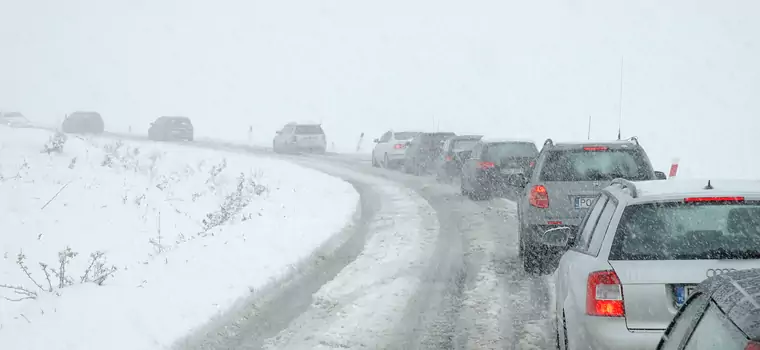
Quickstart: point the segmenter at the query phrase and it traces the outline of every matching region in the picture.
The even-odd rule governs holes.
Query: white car
[[[0,113],[0,125],[5,125],[11,127],[20,128],[24,128],[32,126],[28,119],[24,117],[21,113],[17,112],[7,112],[5,113]]]
[[[372,165],[376,167],[393,168],[398,167],[404,160],[407,143],[416,136],[420,132],[398,132],[388,131],[379,138],[374,140],[376,144],[372,153]]]
[[[320,124],[304,124],[290,123],[284,126],[282,130],[278,131],[273,140],[273,151],[277,153],[288,152],[299,152],[304,151],[318,153],[325,153],[326,149],[326,139],[325,134]]]
[[[577,231],[559,225],[542,233],[541,238],[546,245],[570,248],[560,259],[555,287],[556,296],[557,338],[561,349],[654,349],[671,321],[699,283],[712,276],[738,270],[760,267],[760,181],[716,181],[678,180],[633,182],[617,178],[598,195]]]

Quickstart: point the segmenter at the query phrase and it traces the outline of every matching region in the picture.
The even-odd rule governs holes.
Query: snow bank
[[[82,139],[70,134],[61,152],[40,153],[52,133],[36,130],[13,130],[0,127],[0,255],[0,284],[8,286],[0,289],[0,349],[157,349],[166,347],[228,309],[241,298],[287,272],[290,266],[308,255],[333,234],[339,232],[356,209],[359,196],[347,182],[282,161],[192,148],[168,143],[134,142],[125,143],[103,138]],[[78,255],[66,260],[63,282],[54,274],[60,269],[59,254],[67,248]],[[27,277],[17,262],[20,255],[31,276]],[[90,269],[90,254],[103,252]],[[40,263],[46,264],[50,280],[49,284]],[[11,301],[5,300],[36,296],[33,300]]]
[[[388,181],[315,162],[314,167],[320,167],[333,174],[341,172],[362,182],[372,184],[383,200],[376,219],[370,226],[369,238],[362,253],[330,282],[324,285],[313,297],[312,307],[277,336],[268,340],[264,348],[271,349],[289,348],[300,349],[343,348],[386,348],[383,342],[393,338],[411,297],[418,288],[439,233],[437,216],[427,202],[412,190]]]

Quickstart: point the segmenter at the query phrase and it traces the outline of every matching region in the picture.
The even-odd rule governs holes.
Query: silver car
[[[325,153],[326,149],[326,136],[320,124],[313,123],[305,124],[289,123],[284,126],[282,130],[276,132],[276,135],[273,140],[273,151],[278,153],[287,152],[299,152],[304,151],[318,153]]]
[[[563,247],[569,243],[571,248],[561,257],[557,271],[555,307],[557,322],[557,337],[561,349],[652,349],[656,347],[665,329],[699,283],[710,277],[741,269],[760,268],[760,181],[713,181],[680,180],[633,182],[617,179],[598,196],[577,231],[567,227],[551,229],[541,235],[542,242],[550,246]]]
[[[560,226],[577,227],[602,188],[607,187],[614,178],[623,178],[636,181],[664,179],[665,173],[655,172],[645,151],[635,137],[628,140],[598,142],[588,141],[572,143],[554,143],[551,139],[547,139],[535,161],[530,164],[527,173],[519,185],[521,193],[516,201],[518,208],[519,251],[525,270],[529,272],[546,272],[556,265],[556,260],[563,249],[543,246],[537,239],[538,235],[546,230]]]

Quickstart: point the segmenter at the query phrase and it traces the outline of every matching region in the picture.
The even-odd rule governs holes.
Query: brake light
[[[530,161],[529,166],[530,168],[531,166],[531,168],[535,166],[535,161]]]
[[[586,310],[586,314],[591,316],[614,317],[621,317],[625,316],[625,310],[623,300],[622,286],[616,273],[610,269],[603,271],[596,271],[589,274],[587,281]]]
[[[547,189],[542,185],[536,185],[531,188],[529,198],[529,202],[532,206],[540,208],[549,208],[549,201]]]
[[[602,146],[588,146],[583,148],[584,151],[604,151],[608,150],[608,147]]]
[[[753,341],[749,341],[746,345],[744,349],[745,350],[760,350],[760,343]]]
[[[479,162],[479,166],[481,169],[485,169],[494,168],[495,166],[496,165],[492,162]]]
[[[450,156],[446,156],[445,159],[447,161],[452,161],[453,158]]]
[[[562,225],[562,221],[548,221],[547,224],[550,225]]]
[[[395,144],[394,147],[396,149],[401,149],[405,148],[405,145],[403,144]]]
[[[688,203],[701,202],[743,202],[745,197],[739,196],[734,197],[695,197],[685,198],[684,201]]]

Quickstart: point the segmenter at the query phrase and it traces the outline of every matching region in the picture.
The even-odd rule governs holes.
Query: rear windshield
[[[462,139],[460,140],[456,140],[452,141],[452,151],[457,152],[463,151],[470,150],[480,141],[476,139]]]
[[[521,142],[512,142],[508,143],[492,143],[487,145],[486,154],[489,159],[500,159],[517,157],[521,158],[530,157],[532,158],[538,155],[537,147],[533,143]]]
[[[2,116],[3,119],[18,120],[22,120],[26,119],[22,114],[18,113],[7,113],[3,115]]]
[[[409,140],[413,138],[420,133],[414,132],[397,132],[399,133],[395,133],[395,139],[398,140]]]
[[[443,141],[450,137],[455,136],[453,133],[438,133],[436,134],[422,134],[420,141],[423,145],[432,146],[439,146],[441,143]]]
[[[170,118],[170,122],[175,125],[191,125],[191,121],[187,118]]]
[[[540,177],[542,181],[588,181],[611,180],[615,178],[623,178],[634,181],[647,180],[653,179],[653,172],[643,152],[634,149],[632,150],[617,150],[595,151],[574,150],[552,151],[547,155],[546,161],[542,168]]]
[[[760,203],[756,202],[741,203],[733,202],[724,202],[684,203],[658,203],[634,205],[626,207],[616,232],[610,255],[610,260],[688,260],[711,259],[743,259],[760,258]]]
[[[100,115],[98,113],[92,112],[74,112],[76,113],[72,113],[69,117],[70,119],[91,120],[98,120],[102,119]]]
[[[323,130],[320,125],[297,125],[294,133],[298,134],[309,135],[324,134]]]

